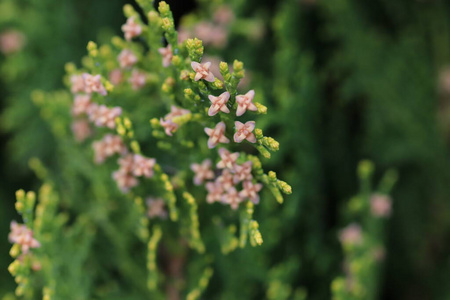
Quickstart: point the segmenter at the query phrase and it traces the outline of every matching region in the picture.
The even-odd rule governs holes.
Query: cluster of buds
[[[123,156],[118,159],[119,169],[113,173],[113,177],[116,182],[118,186],[123,192],[127,192],[132,188],[138,185],[139,181],[138,181],[137,177],[143,177],[150,178],[154,175],[153,168],[156,162],[156,160],[152,158],[147,158],[139,154],[128,154]]]
[[[220,159],[216,165],[217,169],[222,169],[220,176],[214,179],[214,172],[211,169],[211,160],[206,160],[199,164],[192,164],[190,169],[195,173],[194,180],[194,184],[199,185],[203,184],[206,180],[215,180],[206,182],[205,186],[208,192],[206,199],[208,203],[219,202],[230,205],[233,210],[237,209],[240,203],[247,199],[251,201],[255,204],[259,203],[259,197],[258,193],[262,188],[262,184],[253,182],[252,167],[252,161],[247,161],[241,164],[236,163],[240,156],[238,152],[232,153],[223,147],[218,150]],[[238,191],[240,183],[242,187],[241,191]]]

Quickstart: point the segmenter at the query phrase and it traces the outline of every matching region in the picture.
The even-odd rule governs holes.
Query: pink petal
[[[243,141],[244,137],[241,137],[243,136],[237,133],[235,133],[234,136],[234,141],[237,143],[241,143]]]
[[[237,131],[239,131],[244,125],[243,123],[239,121],[235,121],[235,126]]]
[[[196,62],[191,62],[191,66],[194,70],[195,72],[196,70],[200,65],[200,63]]]
[[[226,105],[223,105],[220,110],[225,113],[229,113],[230,111],[227,107]]]
[[[201,79],[202,78],[202,74],[198,73],[196,73],[194,80],[197,81]]]
[[[208,148],[211,149],[215,147],[216,145],[216,143],[211,139],[209,139],[208,142]]]
[[[253,131],[255,127],[255,121],[249,121],[245,123],[245,125],[249,131]]]
[[[212,95],[210,95],[208,96],[209,100],[213,103],[217,101],[215,100],[219,98]]]
[[[239,105],[238,106],[236,113],[237,116],[242,116],[246,111],[247,110],[243,107],[245,106]]]
[[[256,111],[257,111],[257,106],[253,103],[252,102],[250,103],[249,104],[247,108],[247,110]]]
[[[208,115],[211,116],[213,116],[217,114],[218,112],[217,107],[216,109],[216,105],[211,105],[211,106],[208,111]]]
[[[257,140],[256,139],[255,135],[252,133],[248,135],[246,139],[250,142],[252,143],[256,143]]]
[[[255,94],[254,90],[249,90],[251,91],[247,92],[245,96],[247,96],[248,100],[249,98],[251,102],[252,101],[255,95]]]
[[[214,82],[215,80],[215,79],[214,75],[210,72],[209,72],[205,79],[206,81],[210,82]]]
[[[202,65],[207,69],[209,69],[211,65],[211,62],[207,62]]]

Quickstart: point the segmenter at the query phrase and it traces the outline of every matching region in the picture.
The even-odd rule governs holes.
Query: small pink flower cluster
[[[234,20],[234,15],[231,9],[227,6],[221,6],[214,13],[212,21],[204,21],[197,24],[191,29],[185,27],[181,27],[179,31],[179,41],[180,43],[192,36],[194,36],[202,40],[205,45],[210,45],[217,48],[223,48],[227,44],[228,34],[228,25]]]
[[[118,62],[120,67],[113,70],[109,73],[109,80],[114,86],[121,84],[124,80],[124,72],[129,72],[129,69],[133,68],[139,60],[138,56],[130,49],[123,49],[116,58]],[[143,29],[141,25],[136,22],[136,17],[133,16],[128,18],[125,24],[122,25],[122,29],[125,38],[129,43],[134,37],[138,37],[142,33]],[[144,72],[137,69],[133,69],[129,75],[128,82],[130,83],[132,90],[137,90],[145,86],[147,79],[147,74]]]
[[[381,218],[386,218],[390,216],[392,208],[390,207],[392,206],[391,202],[392,202],[390,197],[386,195],[378,194],[373,194],[370,199],[371,212],[373,216]]]
[[[248,161],[241,164],[236,164],[239,157],[239,152],[232,153],[224,148],[220,148],[218,152],[221,159],[216,166],[218,169],[222,169],[222,173],[213,181],[206,182],[205,186],[208,192],[206,199],[208,203],[219,202],[230,205],[232,209],[237,209],[240,203],[247,199],[251,200],[255,204],[259,203],[259,197],[258,193],[262,188],[262,184],[258,183],[253,183],[252,168],[252,162]],[[211,160],[206,160],[199,164],[192,164],[190,169],[195,173],[194,180],[194,184],[199,185],[208,180],[214,179],[214,173],[211,169]],[[236,186],[242,182],[242,189],[239,193]]]
[[[139,36],[142,32],[142,27],[135,21],[135,17],[129,17],[124,25],[122,25],[122,28],[121,28],[124,33],[125,38],[127,41],[131,41],[132,38]]]
[[[107,106],[103,105],[99,105],[93,102],[89,107],[88,112],[89,120],[94,123],[98,127],[107,127],[111,129],[114,129],[116,125],[114,120],[122,114],[122,109],[119,107],[108,108]]]
[[[19,244],[21,247],[22,254],[28,253],[31,248],[37,248],[41,246],[37,240],[33,238],[33,230],[29,229],[23,224],[19,224],[12,220],[10,227],[11,231],[8,238],[11,243]]]
[[[174,132],[178,129],[178,124],[177,124],[172,120],[176,117],[182,116],[190,113],[190,111],[186,109],[179,108],[173,105],[172,104],[170,113],[165,116],[164,119],[160,117],[160,125],[164,128],[165,132],[168,136],[172,136]]]
[[[82,93],[91,94],[95,92],[101,94],[99,95],[105,96],[107,93],[106,89],[101,81],[101,75],[93,75],[86,73],[82,73],[84,74],[72,75],[71,80],[72,86],[71,90],[74,94],[78,93]]]
[[[102,140],[93,142],[93,147],[95,155],[95,161],[97,164],[104,163],[105,159],[115,154],[120,154],[124,155],[128,152],[126,147],[123,142],[121,137],[117,135],[110,134],[106,134]]]
[[[147,212],[147,216],[152,219],[157,218],[166,219],[168,215],[167,211],[165,207],[165,203],[163,199],[159,198],[152,198],[150,197],[146,199],[146,203],[148,208]]]
[[[112,175],[118,186],[123,192],[128,192],[130,188],[137,186],[139,182],[137,177],[143,177],[150,178],[154,175],[153,168],[156,162],[154,158],[147,158],[139,154],[128,154],[119,158],[118,163],[120,167],[119,170],[115,171]]]
[[[243,123],[235,120],[236,133],[234,135],[234,142],[239,143],[246,140],[252,143],[256,143],[256,138],[253,132],[255,128],[255,121],[250,121]],[[211,103],[208,113],[209,116],[215,116],[220,110],[224,113],[230,113],[230,109],[226,106],[230,97],[230,93],[226,91],[218,96],[210,95],[208,97]],[[208,145],[209,148],[213,148],[219,143],[229,143],[229,139],[225,137],[226,123],[221,122],[216,125],[214,129],[210,128],[205,128],[205,133],[209,136]],[[236,95],[236,101],[237,105],[236,115],[241,116],[248,110],[253,111],[257,111],[257,108],[253,101],[255,94],[254,90],[251,90],[244,95]],[[196,73],[194,80],[197,81],[202,79],[211,82],[215,81],[213,73],[210,70],[211,64],[210,62],[202,63],[192,61],[191,66]]]
[[[90,121],[98,127],[107,127],[111,129],[115,129],[115,119],[121,115],[122,109],[118,107],[109,108],[104,105],[99,105],[91,101],[91,94],[75,94],[74,102],[72,108],[73,115],[80,118],[75,120],[72,125],[72,130],[76,139],[81,142],[87,138],[92,132],[88,122],[81,116],[87,115]],[[76,87],[77,81],[80,77],[74,74],[72,82],[72,91],[79,91],[78,87]]]
[[[171,63],[173,56],[172,48],[170,44],[168,46],[164,48],[164,47],[158,49],[158,51],[162,56],[162,63],[164,67],[168,67]]]
[[[360,245],[363,241],[363,240],[362,230],[359,224],[353,223],[342,229],[339,233],[339,239],[342,245]]]
[[[255,121],[249,121],[244,124],[238,121],[235,121],[235,125],[236,131],[234,135],[234,140],[236,143],[240,143],[245,140],[246,140],[252,143],[256,143],[256,138],[253,132],[255,125]],[[219,122],[214,129],[210,128],[204,128],[205,132],[209,137],[208,142],[208,146],[210,149],[216,147],[220,143],[229,143],[230,141],[225,135],[226,126],[224,122]]]
[[[25,36],[20,32],[16,30],[11,29],[0,33],[0,50],[3,54],[8,55],[15,53],[21,50],[23,47],[25,43]]]

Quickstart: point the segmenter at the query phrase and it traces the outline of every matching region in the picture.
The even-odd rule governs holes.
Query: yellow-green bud
[[[236,59],[233,63],[233,72],[239,72],[243,70],[243,66],[244,67],[242,62],[237,60]]]
[[[276,182],[277,180],[276,173],[273,171],[269,171],[268,176],[269,180],[272,182]]]
[[[104,83],[105,88],[108,92],[112,92],[114,90],[114,86],[107,80],[105,80]]]
[[[156,118],[152,118],[150,121],[151,126],[154,127],[158,127],[160,124],[159,120]]]
[[[16,258],[20,253],[20,248],[21,248],[19,244],[14,244],[11,248],[9,253],[11,257]]]
[[[170,13],[170,8],[168,4],[164,1],[161,1],[159,4],[158,9],[161,15],[166,15]]]
[[[222,89],[224,85],[222,81],[217,78],[216,77],[214,82],[213,85],[216,89]]]
[[[134,141],[131,142],[131,148],[135,154],[136,152],[138,155],[141,151],[140,152],[140,147],[138,142],[134,140]]]
[[[257,112],[260,114],[266,114],[267,112],[267,107],[257,102],[255,102],[255,106],[257,107]]]
[[[262,129],[256,128],[254,131],[254,133],[256,137],[258,140],[263,138],[263,133]]]
[[[71,63],[66,63],[65,66],[65,71],[70,74],[75,72],[76,71],[76,67],[75,64],[70,62]]]
[[[127,129],[131,129],[132,125],[132,124],[131,120],[127,117],[126,116],[123,120],[124,127],[125,126]]]
[[[172,64],[175,66],[180,66],[182,62],[182,58],[181,60],[180,56],[176,55],[175,54],[172,58]]]
[[[129,4],[125,4],[123,8],[124,15],[127,17],[131,17],[134,13],[134,8]]]
[[[283,193],[288,194],[292,194],[292,187],[290,185],[283,181],[279,180],[278,179],[277,185],[278,187]]]
[[[358,168],[358,173],[361,179],[362,178],[366,178],[372,174],[374,170],[374,165],[371,161],[367,160],[363,160],[359,163]]]

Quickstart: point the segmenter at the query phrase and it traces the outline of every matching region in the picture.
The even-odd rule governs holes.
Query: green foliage
[[[103,24],[118,33],[125,19],[120,17],[119,1],[12,1],[0,2],[0,29],[16,28],[27,36],[26,47],[17,53],[0,57],[2,89],[6,107],[2,114],[1,126],[11,134],[8,153],[0,163],[7,166],[0,194],[1,199],[13,199],[9,175],[25,174],[28,166],[44,184],[36,198],[35,217],[27,196],[19,196],[18,209],[42,246],[21,264],[23,276],[19,282],[19,293],[42,299],[41,290],[52,299],[165,299],[174,294],[190,299],[364,299],[393,298],[448,299],[450,292],[448,288],[449,218],[448,102],[450,97],[444,74],[450,59],[450,6],[442,1],[370,0],[197,1],[197,9],[178,20],[176,10],[172,15],[168,5],[143,0],[124,7],[124,16],[149,20],[136,44],[97,30]],[[250,159],[256,180],[264,184],[259,205],[248,201],[235,211],[205,203],[206,190],[193,186],[190,165],[210,157],[215,164],[220,156],[210,155],[203,127],[213,128],[220,120],[226,124],[226,136],[231,139],[234,118],[222,112],[208,119],[209,94],[217,96],[225,90],[230,93],[229,110],[236,111],[236,95],[255,89],[257,110],[241,116],[246,122],[258,114],[254,148],[250,142],[229,150],[240,152],[239,165]],[[102,73],[102,83],[108,91],[107,99],[95,94],[94,100],[109,106],[121,106],[124,112],[114,123],[130,152],[158,158],[153,177],[123,196],[110,176],[118,168],[113,158],[98,166],[93,163],[92,143],[110,130],[96,127],[94,136],[79,144],[71,135],[72,96],[66,91],[47,92],[60,87],[65,61],[78,61],[89,39],[88,54],[79,70],[72,64],[65,65],[67,74]],[[139,91],[132,90],[126,80],[119,85],[110,83],[109,73],[119,67],[116,56],[128,46],[138,55],[140,70],[146,70],[146,85]],[[173,105],[189,109],[192,113],[173,118],[178,128],[170,138],[159,120]],[[215,81],[196,81],[189,61],[213,62]],[[162,197],[167,209],[167,219],[148,219],[146,196]],[[371,204],[375,196],[388,200],[391,194],[393,206],[390,219],[374,215]],[[360,244],[337,243],[348,225],[358,224],[363,238]],[[161,68],[162,35],[172,47],[174,54],[169,68]],[[1,233],[5,237],[13,203],[2,201],[9,209],[0,209]],[[216,16],[225,3],[233,15]],[[5,268],[12,260],[0,259]],[[37,272],[36,256],[43,267]],[[9,275],[0,275],[2,285]],[[193,38],[179,44],[176,39]],[[10,251],[13,256],[19,250],[17,246]],[[4,290],[13,291],[5,282]],[[125,79],[133,73],[127,69]],[[69,85],[70,75],[63,82]]]

